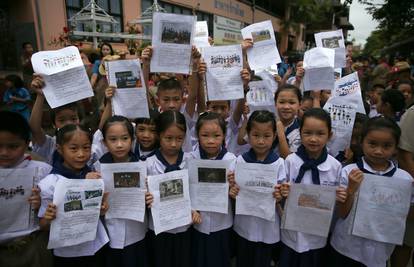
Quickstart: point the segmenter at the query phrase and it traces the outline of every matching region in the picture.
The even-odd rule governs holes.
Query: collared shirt
[[[326,244],[327,238],[305,233],[283,229],[281,232],[281,239],[284,244],[296,251],[300,253],[315,249],[323,248]],[[335,158],[328,154],[326,161],[318,165],[320,184],[322,186],[338,186],[340,178],[341,165]],[[285,160],[286,172],[288,181],[294,182],[299,173],[299,170],[304,161],[295,153],[291,153]],[[311,171],[307,171],[304,175],[301,183],[306,184],[313,184],[312,179]]]
[[[272,244],[276,243],[280,241],[280,218],[276,215],[275,222],[266,220],[258,217],[246,215],[235,215],[233,228],[238,235],[252,242],[262,242],[268,244]],[[275,181],[280,182],[286,180],[286,174],[285,170],[284,161],[281,157],[274,162],[270,164],[273,165],[277,168],[277,172],[275,174]],[[246,163],[242,156],[238,156],[235,164],[242,163]],[[276,206],[275,211],[276,213]]]
[[[300,130],[301,129],[297,128],[293,130],[286,136],[286,137],[288,141],[289,150],[293,153],[295,153],[301,144]],[[285,133],[287,129],[294,124],[296,119],[294,119],[290,124],[284,127]],[[275,149],[276,154],[280,155],[279,150],[279,144]]]
[[[364,264],[368,267],[385,267],[387,261],[393,252],[395,245],[376,241],[360,237],[354,236],[349,234],[349,226],[351,223],[352,216],[347,216],[345,219],[339,218],[335,226],[335,228],[331,238],[331,246],[340,253],[346,256]],[[340,179],[341,186],[348,187],[348,177],[350,172],[354,169],[358,169],[357,164],[351,164],[344,167],[341,173],[341,181]],[[391,161],[388,169],[384,171],[377,171],[372,169],[363,158],[364,169],[377,175],[382,175],[388,172],[394,168],[395,164]],[[412,180],[412,177],[404,170],[397,168],[395,174],[389,179],[396,178]],[[411,203],[414,202],[412,197]]]

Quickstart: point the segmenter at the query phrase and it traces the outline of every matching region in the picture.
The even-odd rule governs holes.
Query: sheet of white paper
[[[305,71],[304,82],[304,87],[305,91],[318,90],[332,90],[334,86],[335,81],[334,68],[334,63],[335,51],[331,49],[325,48],[317,47],[312,49],[305,52],[304,59],[304,67]]]
[[[410,203],[412,191],[412,181],[404,179],[387,177],[368,174],[364,174],[364,178],[359,189],[358,199],[354,203],[356,209],[352,226],[352,234],[358,236],[376,241],[401,245],[404,237],[406,220],[410,207]]]
[[[335,82],[334,89],[331,94],[331,98],[335,98],[337,97],[342,99],[341,102],[346,103],[350,105],[356,105],[356,112],[366,114],[365,111],[363,102],[362,97],[361,89],[357,72],[353,72],[355,73],[350,74],[339,79]]]
[[[72,179],[60,178],[56,184],[53,198],[53,202],[57,207],[56,218],[51,222],[48,249],[71,246],[94,240],[96,236],[104,187],[104,183],[102,179]]]
[[[241,31],[243,39],[250,38],[255,42],[253,47],[247,50],[247,55],[250,68],[254,70],[261,70],[266,69],[281,62],[281,59],[276,45],[276,41],[273,28],[272,22],[269,20],[253,24],[252,24],[242,29]]]
[[[304,57],[303,67],[307,70],[309,69],[324,68],[329,67],[333,69],[334,67],[334,57],[335,53],[332,49],[319,47],[315,47],[305,52]]]
[[[144,162],[132,162],[130,163],[121,163],[101,164],[101,174],[105,184],[105,191],[109,192],[108,201],[109,199],[109,209],[105,215],[105,219],[112,219],[112,218],[133,220],[143,222],[144,220],[146,206],[145,203],[145,198],[146,186],[145,182],[147,174],[146,163]]]
[[[281,228],[324,237],[327,237],[329,232],[336,199],[336,187],[330,186],[324,186],[309,184],[298,184],[294,183],[291,184],[288,198],[286,202],[285,209],[282,219]]]
[[[278,74],[278,70],[276,64],[274,67],[273,65],[270,69],[266,70],[255,72],[255,76],[256,75],[263,79],[261,80],[265,80],[270,83],[270,88],[273,94],[275,94],[278,88],[278,85],[274,77],[275,74]]]
[[[236,165],[235,175],[235,179],[240,188],[240,190],[236,198],[236,214],[255,216],[270,221],[275,221],[276,211],[275,205],[276,201],[273,196],[274,188],[277,182],[277,176],[276,178],[277,169],[275,166],[267,164],[247,163],[240,163]]]
[[[335,75],[335,80],[337,80],[341,78],[342,76],[342,68],[336,68],[334,69]]]
[[[257,110],[267,110],[276,114],[274,95],[271,90],[270,83],[266,80],[262,80],[260,81],[251,81],[249,84],[249,90],[246,95],[246,101],[249,107],[251,113]]]
[[[228,171],[231,161],[225,160],[200,160],[194,159],[189,161],[190,194],[192,209],[196,210],[223,213],[228,214],[228,203],[229,198],[228,194],[229,188],[227,177]]]
[[[43,92],[48,103],[52,108],[54,108],[83,99],[93,96],[93,91],[77,47],[71,46],[59,50],[51,51],[43,51],[33,54],[31,59],[34,71],[42,76],[45,82],[45,87],[43,88]]]
[[[149,111],[147,99],[147,95],[140,62],[139,59],[133,59],[131,60],[122,60],[106,62],[106,69],[108,73],[108,81],[110,85],[118,87],[112,99],[113,114],[120,115],[130,118],[149,118]]]
[[[190,74],[191,55],[195,26],[196,18],[195,16],[172,14],[156,12],[153,15],[152,41],[153,51],[150,68],[151,72],[160,72],[175,73]]]
[[[322,47],[332,49],[335,51],[335,68],[342,68],[346,66],[346,52],[343,34],[342,30],[340,29],[341,30],[334,31],[315,33],[315,40],[317,47]]]
[[[156,235],[163,232],[190,224],[192,220],[191,215],[191,206],[189,188],[188,170],[181,170],[148,177],[148,190],[153,196],[154,200],[152,204],[151,211],[154,224],[154,231]]]
[[[21,231],[28,230],[32,227],[31,216],[31,207],[28,200],[32,193],[31,191],[33,186],[36,169],[32,168],[26,168],[22,169],[0,169],[0,234]]]
[[[233,45],[229,46],[216,46],[203,48],[203,57],[207,65],[206,82],[208,96],[208,100],[231,100],[244,98],[243,83],[240,73],[242,69],[243,63],[242,49],[240,45]]]
[[[208,29],[207,21],[197,21],[195,26],[195,30],[194,45],[198,48],[209,47],[210,45],[209,41],[208,40],[209,36]]]

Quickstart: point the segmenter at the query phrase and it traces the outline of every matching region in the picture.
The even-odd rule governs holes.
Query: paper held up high
[[[325,48],[317,47],[312,49],[305,52],[304,57],[304,61],[303,65],[305,70],[304,85],[305,91],[326,90],[333,90],[335,81],[334,69],[335,51],[331,49]]]
[[[270,88],[270,82],[266,80],[262,80],[260,81],[253,81],[248,84],[250,89],[246,96],[246,101],[248,105],[250,110],[250,114],[257,110],[267,110],[276,114],[274,95]]]
[[[253,24],[246,27],[241,30],[242,35],[244,39],[251,38],[255,45],[247,50],[247,56],[249,63],[251,69],[256,70],[261,70],[266,69],[277,64],[281,62],[281,59],[276,45],[276,41],[273,28],[272,22],[269,20]]]
[[[196,17],[194,16],[155,12],[153,15],[152,40],[153,51],[150,68],[151,72],[160,72],[175,73],[190,74],[191,68],[190,70],[192,47],[195,27]]]
[[[348,104],[354,104],[356,107],[356,112],[366,114],[362,97],[361,89],[357,72],[354,72],[339,79],[335,81],[334,90],[332,90],[331,98],[342,98],[341,102],[345,102]]]
[[[33,55],[31,59],[34,71],[43,77],[45,84],[43,92],[46,99],[51,108],[55,108],[63,105],[94,96],[93,91],[79,52],[78,48],[71,46],[59,50],[38,52]]]
[[[194,45],[199,49],[205,47],[209,47],[210,45],[208,37],[209,39],[209,37],[207,21],[197,21],[195,26],[195,30]]]
[[[343,33],[341,29],[340,30],[334,31],[315,33],[315,39],[317,47],[322,47],[332,49],[335,51],[335,68],[342,68],[346,66],[346,51],[344,41]]]

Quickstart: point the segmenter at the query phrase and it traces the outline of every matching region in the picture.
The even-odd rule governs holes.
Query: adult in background
[[[23,78],[24,86],[28,89],[30,85],[32,80],[32,76],[34,72],[31,61],[31,57],[34,52],[33,45],[29,42],[24,42],[22,45],[22,50],[21,61]]]

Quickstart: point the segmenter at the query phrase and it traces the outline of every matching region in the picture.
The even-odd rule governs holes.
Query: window
[[[122,32],[123,30],[122,0],[95,0],[96,4],[106,11],[110,15],[119,23],[116,25],[104,23],[98,23],[97,27],[99,31],[106,32]],[[66,0],[66,4],[67,18],[69,19],[78,12],[90,2],[90,0]],[[76,28],[76,30],[85,31],[90,31],[92,30],[90,25],[84,24],[79,23]],[[116,41],[123,41],[118,39]],[[115,41],[113,39],[110,41]],[[70,25],[70,22],[67,24]]]

